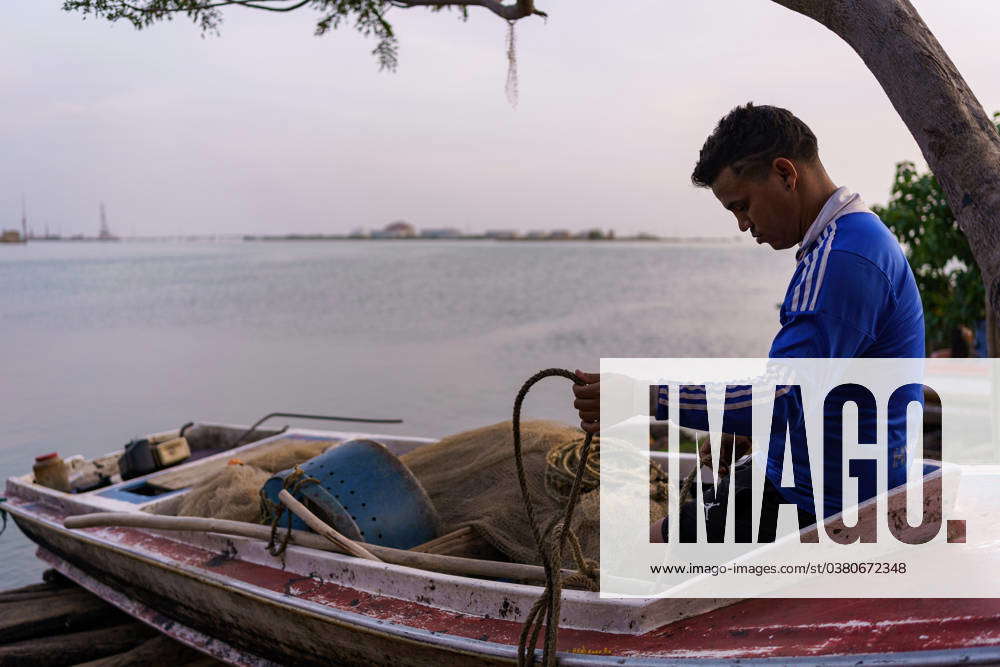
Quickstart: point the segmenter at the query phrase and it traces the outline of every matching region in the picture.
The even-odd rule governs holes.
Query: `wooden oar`
[[[487,560],[504,560],[503,553],[482,537],[479,531],[470,526],[465,526],[451,532],[419,545],[411,548],[410,551],[473,558],[483,558]]]
[[[380,562],[381,560],[352,540],[343,535],[321,520],[286,490],[282,489],[279,493],[279,498],[288,508],[292,512],[300,518],[317,533],[354,556]]]
[[[363,547],[387,563],[461,576],[501,579],[527,583],[545,582],[545,573],[541,566],[476,559],[403,550],[365,543]],[[240,536],[267,542],[270,538],[271,530],[269,526],[236,521],[208,518],[155,515],[138,512],[117,513],[113,512],[102,512],[67,517],[63,525],[69,529],[97,527],[132,527],[156,530],[202,532],[209,532]],[[323,537],[305,531],[293,530],[290,540],[293,544],[321,550],[343,553],[343,549]],[[574,571],[563,569],[564,576],[570,576]]]

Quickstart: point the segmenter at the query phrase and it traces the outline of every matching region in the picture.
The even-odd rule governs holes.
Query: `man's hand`
[[[720,469],[718,473],[720,478],[728,474],[730,461],[737,460],[750,451],[751,447],[751,441],[748,437],[722,433],[722,439],[720,457]],[[699,446],[699,459],[702,466],[712,468],[711,438],[706,437]],[[734,457],[732,453],[734,445],[736,450]]]
[[[572,389],[575,396],[574,408],[578,410],[581,421],[581,428],[588,433],[597,433],[600,428],[600,373],[586,373],[576,369],[575,373],[585,384],[580,385],[574,384]]]

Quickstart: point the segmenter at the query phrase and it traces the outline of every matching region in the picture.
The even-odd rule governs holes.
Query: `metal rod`
[[[402,423],[403,419],[387,419],[365,418],[334,416],[279,412],[273,412],[263,417],[256,422],[236,440],[235,446],[239,445],[265,421],[273,417],[282,417],[345,422],[394,424]]]
[[[289,510],[301,519],[318,534],[329,540],[341,549],[346,551],[357,557],[375,561],[382,562],[379,558],[352,540],[343,535],[324,522],[290,494],[287,490],[283,489],[279,493],[279,497]]]

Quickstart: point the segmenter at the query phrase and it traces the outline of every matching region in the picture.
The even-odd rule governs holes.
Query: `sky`
[[[472,8],[466,24],[450,13],[395,9],[389,15],[400,38],[400,66],[395,73],[379,72],[370,41],[347,28],[313,37],[316,14],[301,10],[284,15],[236,9],[227,14],[220,36],[204,36],[184,17],[140,31],[62,11],[60,0],[21,0],[5,3],[0,32],[0,227],[19,227],[23,192],[34,231],[97,234],[100,202],[105,202],[112,231],[124,236],[326,233],[378,228],[400,218],[422,227],[454,227],[469,233],[495,229],[613,228],[621,235],[732,236],[736,221],[705,191],[693,187],[688,180],[700,146],[719,118],[735,105],[751,101],[788,107],[809,124],[819,138],[821,156],[835,182],[860,192],[870,204],[887,201],[895,163],[906,158],[923,163],[916,145],[871,74],[846,44],[822,26],[766,0],[683,2],[676,0],[537,0],[550,19],[521,20],[516,27],[520,103],[513,109],[505,97],[507,24],[486,10]],[[992,0],[913,0],[988,112],[1000,109],[1000,53],[992,30],[975,27],[1000,25],[1000,4]]]

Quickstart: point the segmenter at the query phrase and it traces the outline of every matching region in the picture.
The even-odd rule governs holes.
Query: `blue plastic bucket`
[[[439,518],[427,495],[416,478],[383,444],[371,440],[352,440],[335,446],[322,454],[300,465],[304,475],[287,481],[295,472],[294,468],[277,473],[266,482],[262,490],[265,497],[282,511],[278,524],[282,529],[288,525],[288,510],[279,502],[278,493],[288,486],[291,493],[326,523],[350,539],[363,542],[402,549],[408,549],[433,539],[439,535]],[[309,530],[304,522],[292,514],[292,529]],[[306,478],[314,478],[317,482],[301,482]]]

